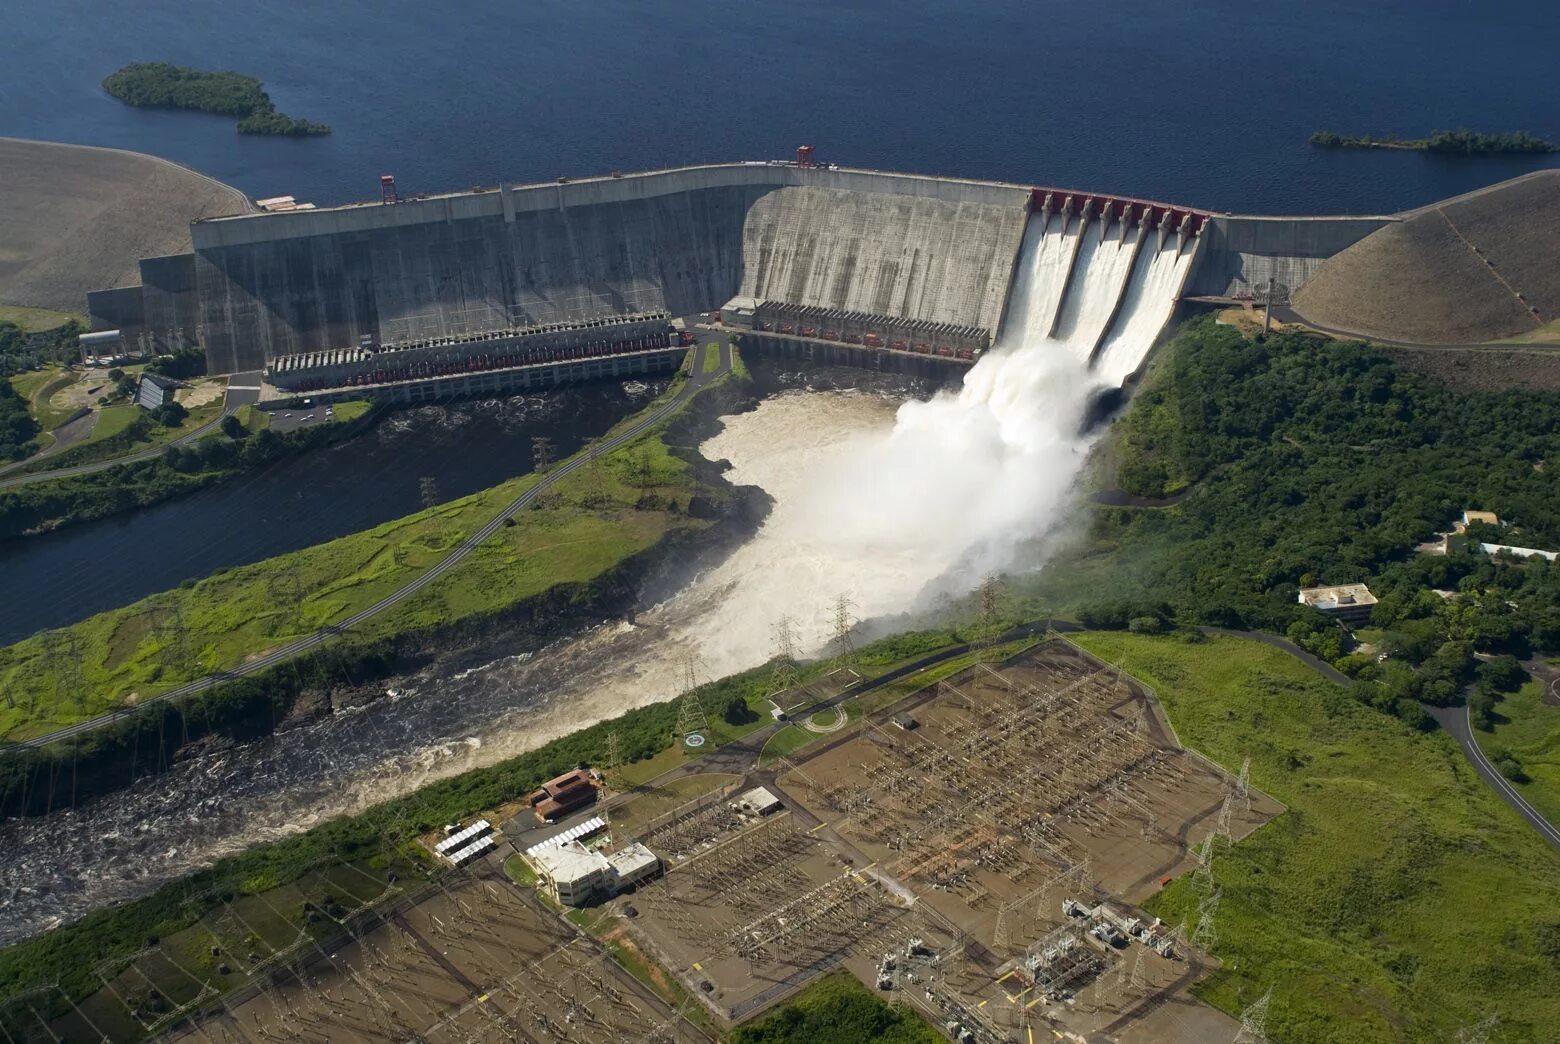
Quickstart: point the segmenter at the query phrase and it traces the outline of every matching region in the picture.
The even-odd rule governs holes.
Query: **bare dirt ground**
[[[1485,391],[1516,389],[1551,391],[1560,389],[1560,351],[1511,350],[1481,347],[1466,349],[1427,349],[1383,348],[1403,369],[1430,377],[1457,388]]]
[[[229,1001],[215,1015],[171,1038],[214,1042],[272,1040],[296,1042],[382,1041],[565,1040],[596,1044],[645,1039],[660,1031],[664,1041],[707,1041],[707,1037],[680,1019],[608,958],[604,951],[564,922],[535,899],[486,867],[461,876],[444,891],[395,915],[348,944],[311,954],[312,959],[283,980]]]
[[[176,394],[176,401],[190,409],[213,402],[220,401],[224,398],[226,390],[226,378],[199,378],[190,382],[191,387],[179,390]]]
[[[86,291],[139,283],[139,258],[179,253],[190,250],[189,222],[199,218],[244,213],[252,208],[243,193],[171,162],[132,152],[0,137],[0,230],[0,303],[78,314],[84,312]]]

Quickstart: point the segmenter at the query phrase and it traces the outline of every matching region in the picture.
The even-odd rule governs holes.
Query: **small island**
[[[160,62],[129,64],[105,78],[102,87],[113,97],[134,107],[194,110],[239,118],[238,133],[292,136],[328,135],[332,130],[327,125],[279,113],[258,79],[230,71],[206,72]]]
[[[1334,148],[1413,150],[1458,155],[1503,154],[1545,154],[1560,151],[1560,146],[1522,131],[1500,134],[1483,134],[1464,130],[1437,130],[1429,138],[1399,139],[1394,137],[1346,136],[1327,130],[1314,131],[1310,139],[1313,145]]]

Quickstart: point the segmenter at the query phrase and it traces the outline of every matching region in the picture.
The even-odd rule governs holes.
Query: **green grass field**
[[[321,545],[222,573],[65,628],[82,654],[82,687],[62,689],[58,653],[71,640],[51,631],[0,650],[0,686],[7,696],[0,708],[0,737],[23,739],[155,694],[336,622],[392,592],[432,566],[537,479],[527,475],[474,495]],[[659,427],[554,485],[536,509],[524,511],[449,573],[391,611],[374,619],[358,633],[376,637],[498,610],[557,585],[590,580],[628,556],[648,549],[675,527],[704,528],[708,523],[666,510],[639,510],[633,506],[643,494],[685,498],[689,466],[668,452]],[[178,620],[188,635],[188,653],[157,637]]]
[[[1554,824],[1560,825],[1560,706],[1543,703],[1543,683],[1535,679],[1528,682],[1520,691],[1506,696],[1496,707],[1497,724],[1492,734],[1475,730],[1473,734],[1487,755],[1493,759],[1500,750],[1510,752],[1521,764],[1528,781],[1514,783],[1526,799]]]
[[[45,432],[51,431],[66,420],[73,411],[55,406],[50,401],[54,393],[72,383],[76,375],[61,367],[49,366],[43,369],[12,376],[11,382],[16,391],[29,402],[29,410]]]
[[[0,322],[11,322],[28,332],[38,332],[54,329],[74,319],[86,323],[86,317],[44,309],[19,306],[0,305]]]
[[[945,1038],[908,1009],[889,1007],[847,972],[837,971],[808,986],[783,1006],[751,1023],[737,1028],[729,1037],[731,1044],[860,1044],[869,1040],[881,1044],[940,1044]]]
[[[1197,990],[1209,1002],[1234,1015],[1273,987],[1268,1036],[1282,1042],[1446,1041],[1490,1013],[1500,1016],[1500,1041],[1553,1041],[1560,1022],[1560,859],[1477,777],[1448,736],[1414,732],[1398,720],[1364,707],[1278,649],[1226,637],[1194,645],[1174,639],[1099,632],[1078,636],[1079,644],[1155,687],[1184,743],[1235,771],[1249,755],[1252,783],[1290,806],[1288,812],[1215,859],[1214,876],[1223,893],[1215,952],[1226,966]],[[1150,909],[1172,923],[1196,915],[1188,882],[1181,879],[1150,903]]]
[[[703,373],[712,373],[718,370],[720,365],[720,344],[712,342],[706,346],[703,361]]]

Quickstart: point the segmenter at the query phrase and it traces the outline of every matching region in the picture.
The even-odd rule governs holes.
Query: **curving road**
[[[1532,826],[1553,847],[1560,850],[1560,831],[1529,803],[1511,783],[1503,777],[1486,756],[1473,734],[1469,706],[1462,706],[1441,708],[1426,705],[1426,709],[1448,734],[1454,738],[1478,774],[1512,809]]]
[[[731,350],[728,342],[720,345],[720,366],[710,373],[703,372],[705,346],[695,346],[690,377],[676,395],[623,431],[597,445],[591,454],[578,454],[545,475],[436,564],[384,598],[342,620],[282,646],[230,670],[213,673],[141,702],[136,708],[118,709],[35,738],[13,744],[19,747],[36,748],[99,729],[134,714],[146,706],[199,693],[227,681],[261,671],[319,647],[330,638],[359,625],[393,607],[448,573],[515,515],[558,480],[585,466],[593,455],[610,451],[632,440],[686,403],[698,390],[730,372],[732,365]]]
[[[52,480],[100,472],[115,467],[161,457],[171,446],[183,446],[205,436],[217,428],[225,416],[236,411],[239,406],[254,399],[237,399],[229,392],[225,398],[223,412],[207,423],[178,438],[157,446],[116,457],[77,466],[42,471],[0,480],[0,490],[29,483]],[[18,466],[34,463],[45,455],[41,454],[28,461],[19,462]]]

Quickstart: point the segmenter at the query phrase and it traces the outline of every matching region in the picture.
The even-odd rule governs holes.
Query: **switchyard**
[[[1220,854],[1283,808],[1251,785],[1247,767],[1233,774],[1181,746],[1150,689],[1055,637],[1000,662],[980,662],[891,705],[851,715],[853,724],[819,737],[804,752],[759,763],[760,742],[714,755],[738,772],[700,772],[697,759],[633,793],[611,799],[526,849],[531,864],[550,845],[576,846],[581,857],[637,851],[650,871],[566,904],[556,889],[534,892],[501,875],[490,852],[414,893],[377,900],[329,939],[306,932],[244,972],[248,985],[227,998],[191,998],[206,1014],[178,1033],[207,1040],[694,1041],[713,1039],[698,1023],[731,1026],[763,1013],[831,969],[843,967],[890,1003],[911,1006],[952,1040],[977,1044],[1029,1041],[1040,1033],[1120,1042],[1232,1040],[1241,1024],[1194,999],[1188,989],[1213,970]],[[1187,924],[1164,924],[1140,906],[1173,876],[1187,874],[1198,911]],[[843,721],[851,690],[832,677],[826,702]],[[614,959],[613,950],[636,952],[650,962],[635,979]],[[657,811],[678,790],[698,795],[658,815],[633,813],[635,801]],[[444,842],[459,847],[488,828],[480,819]],[[571,924],[560,907],[582,903],[583,919]]]
[[[1201,950],[1209,927],[1164,925],[1137,907],[1171,876],[1190,871],[1217,904],[1212,863],[1224,846],[1283,810],[1280,804],[1178,743],[1153,694],[1118,670],[1057,639],[999,664],[980,663],[893,707],[867,715],[813,752],[696,799],[648,824],[635,835],[665,858],[669,872],[621,903],[632,934],[722,1021],[738,1022],[779,1001],[830,967],[843,965],[890,1000],[914,1005],[955,1040],[1018,1041],[1037,1026],[1122,1039],[1197,1040],[1238,1027],[1184,992],[1214,966]],[[765,817],[747,811],[731,796],[753,782],[766,785],[785,805]]]
[[[278,1041],[333,1043],[343,1041],[569,1041],[584,1044],[617,1044],[622,1041],[705,1042],[712,1038],[689,1023],[618,966],[605,948],[574,930],[531,896],[496,874],[472,870],[456,876],[423,900],[387,914],[371,929],[357,931],[343,944],[314,948],[175,1035],[174,1039],[211,1042]]]

